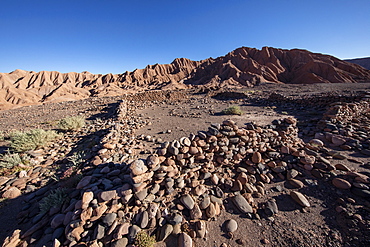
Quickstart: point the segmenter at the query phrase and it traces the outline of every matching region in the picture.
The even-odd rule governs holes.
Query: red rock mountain
[[[345,83],[370,82],[370,71],[358,65],[346,62],[330,56],[297,49],[287,50],[265,47],[260,50],[252,48],[242,47],[215,59],[211,58],[200,61],[194,61],[184,58],[177,58],[170,64],[161,64],[149,65],[145,68],[119,74],[92,74],[88,72],[77,73],[73,72],[69,73],[49,72],[44,71],[38,72],[16,70],[10,73],[0,73],[0,110],[27,105],[74,100],[95,96],[110,96],[157,89],[167,90],[174,89],[182,89],[201,86],[210,88],[252,86],[265,82],[282,83]]]

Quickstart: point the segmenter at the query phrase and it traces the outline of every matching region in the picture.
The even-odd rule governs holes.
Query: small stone
[[[261,153],[257,152],[254,152],[251,159],[253,163],[257,164],[262,162],[262,157]]]
[[[137,160],[133,161],[130,165],[130,167],[131,173],[135,176],[137,176],[142,174],[146,172],[148,169],[143,160]]]
[[[173,226],[171,224],[167,224],[165,225],[164,225],[161,229],[160,233],[159,238],[158,240],[160,241],[164,241],[168,236],[172,234],[173,230]]]
[[[300,162],[304,164],[305,165],[312,165],[314,164],[316,159],[315,160],[315,156],[306,155],[306,156],[300,158]]]
[[[99,223],[95,229],[95,238],[98,239],[102,239],[104,237],[105,233],[105,227],[100,224]]]
[[[211,180],[213,184],[217,185],[219,181],[219,179],[217,175],[215,174],[214,173],[211,177]]]
[[[110,143],[105,143],[104,145],[103,143],[103,148],[110,149],[108,150],[113,150],[115,147],[115,145]]]
[[[90,191],[91,192],[84,192],[83,196],[82,197],[82,207],[80,208],[85,209],[89,206],[89,204],[94,198],[94,193]]]
[[[10,187],[9,189],[5,191],[2,195],[2,199],[3,198],[13,199],[21,195],[21,191],[16,187]]]
[[[231,219],[229,220],[227,220],[224,224],[224,228],[227,233],[229,232],[233,232],[237,230],[238,226],[237,222],[235,220]]]
[[[109,226],[111,226],[117,217],[117,214],[115,213],[107,213],[109,214],[105,215],[102,221],[103,221],[103,223]]]
[[[237,239],[236,242],[238,245],[245,245],[246,243],[246,241],[242,239]]]
[[[195,195],[199,196],[205,193],[207,190],[206,186],[202,185],[198,185],[194,190]]]
[[[177,224],[173,226],[173,230],[172,234],[175,235],[176,235],[180,234],[182,230],[181,229],[181,224]]]
[[[186,137],[182,137],[181,139],[180,137],[180,142],[181,144],[189,147],[191,144],[191,143],[190,139]]]
[[[141,190],[143,191],[137,192],[136,191],[135,196],[138,200],[143,201],[146,197],[148,193],[147,191],[148,191],[147,187],[146,189]]]
[[[263,239],[261,240],[262,244],[266,244],[264,245],[270,244],[270,241],[267,239]]]
[[[204,210],[205,209],[210,205],[211,201],[209,196],[207,196],[201,201],[200,206],[200,208]]]
[[[276,202],[274,199],[270,199],[266,204],[265,208],[264,212],[265,210],[266,215],[270,217],[279,212]]]
[[[233,199],[234,204],[236,205],[239,210],[243,213],[252,213],[253,211],[252,207],[250,205],[246,199],[242,196],[240,195],[236,195]]]
[[[129,230],[130,224],[126,222],[126,223],[121,224],[117,229],[118,229],[117,232],[118,236],[120,236],[125,235],[129,233]]]
[[[143,212],[142,212],[139,223],[140,228],[144,229],[145,228],[146,228],[149,222],[149,218],[148,213],[149,212],[145,211]]]
[[[351,186],[350,182],[347,181],[343,179],[339,178],[335,178],[332,180],[332,184],[337,188],[346,190],[344,189],[350,189],[351,187]]]
[[[202,217],[202,212],[200,208],[196,202],[192,210],[190,210],[190,217],[192,220],[201,219]]]
[[[141,228],[140,227],[136,225],[132,225],[129,229],[129,235],[128,233],[129,242],[133,242],[137,234],[137,233],[141,231]]]
[[[193,247],[193,244],[192,239],[187,233],[183,232],[184,233],[180,233],[178,240],[178,247]]]
[[[110,201],[111,200],[117,196],[116,190],[112,190],[108,191],[102,191],[99,195],[99,199],[104,202],[106,201]]]
[[[86,176],[82,178],[78,184],[77,183],[76,189],[81,189],[85,187],[90,184],[92,177],[93,176]]]
[[[287,178],[288,180],[293,179],[299,175],[299,172],[298,171],[294,169],[291,169],[287,171]]]
[[[321,140],[317,139],[313,139],[309,142],[312,146],[319,147],[323,147],[324,145],[324,144]]]
[[[199,220],[201,221],[196,222],[196,234],[198,238],[204,238],[206,234],[207,230],[206,229],[206,222],[203,220]]]
[[[193,198],[188,194],[185,195],[180,198],[181,203],[182,202],[184,206],[190,210],[192,210],[194,206],[195,203],[194,202]]]
[[[335,135],[333,135],[331,139],[332,142],[334,146],[340,146],[344,144],[345,142],[346,144],[346,140],[343,138],[339,136]]]
[[[350,170],[346,165],[342,164],[336,164],[335,167],[336,169],[344,171],[350,171]]]
[[[65,216],[65,214],[58,214],[54,216],[50,224],[51,228],[55,229],[59,227],[61,224],[62,226]]]
[[[128,239],[126,238],[123,238],[119,239],[111,243],[111,247],[126,247],[128,243]]]
[[[149,155],[147,158],[147,165],[152,168],[156,167],[160,162],[160,160],[158,156],[159,155]]]
[[[216,217],[217,213],[215,205],[216,204],[218,203],[210,203],[210,204],[206,210],[206,214],[208,218],[212,218]]]
[[[300,180],[294,179],[290,179],[289,182],[294,188],[298,188],[299,189],[304,187],[303,181],[302,183]]]
[[[102,174],[106,174],[110,172],[110,168],[108,166],[106,166],[104,167],[100,170],[101,175]]]
[[[132,179],[135,184],[143,183],[143,182],[148,180],[152,178],[154,174],[153,170],[152,172],[151,170],[150,172],[144,173],[136,176],[132,178]]]
[[[302,193],[295,191],[291,191],[290,195],[295,202],[296,202],[303,207],[310,207],[310,204],[307,199]]]

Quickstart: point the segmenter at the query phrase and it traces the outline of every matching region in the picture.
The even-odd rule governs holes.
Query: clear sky
[[[170,0],[140,0],[134,1],[110,0],[0,0],[0,72],[8,72],[18,69],[38,71],[44,70],[66,72],[76,72],[89,71],[93,73],[121,73],[144,67],[148,64],[169,63],[179,56],[195,60],[221,56],[241,46],[252,47],[260,49],[264,46],[288,49],[299,48],[335,56],[342,59],[364,57],[370,56],[370,0],[204,0],[188,1]]]

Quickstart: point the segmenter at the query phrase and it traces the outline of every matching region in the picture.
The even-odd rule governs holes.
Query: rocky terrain
[[[92,74],[88,72],[76,73],[61,73],[54,71],[43,71],[39,72],[16,70],[10,73],[0,73],[0,110],[29,105],[84,99],[90,97],[116,96],[151,90],[167,90],[197,88],[216,89],[246,86],[252,87],[264,82],[296,84],[327,83],[353,83],[370,81],[370,71],[360,66],[330,56],[297,49],[287,50],[265,47],[260,50],[253,48],[241,47],[221,57],[195,61],[184,58],[178,58],[169,64],[161,64],[149,65],[145,68],[119,74]]]
[[[11,125],[13,129],[55,128],[54,122],[67,115],[84,115],[88,125],[78,131],[64,133],[63,137],[44,148],[28,152],[33,164],[29,169],[0,177],[0,192],[3,199],[0,209],[2,224],[0,238],[4,246],[128,246],[134,243],[140,231],[156,237],[156,246],[366,246],[370,244],[367,236],[370,232],[370,188],[370,138],[369,84],[315,84],[302,86],[262,83],[254,88],[207,90],[202,88],[174,91],[154,91],[117,97],[95,98],[72,102],[55,103],[3,111],[0,116],[4,124],[0,125],[0,130],[8,132]],[[245,114],[229,116],[220,114],[222,110],[233,105],[238,105]],[[49,207],[45,210],[46,198],[49,198]],[[9,144],[5,138],[4,149]]]

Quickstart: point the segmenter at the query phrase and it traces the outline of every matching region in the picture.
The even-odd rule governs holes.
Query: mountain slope
[[[241,47],[223,56],[216,58],[211,58],[200,61],[194,61],[184,58],[178,58],[169,64],[161,64],[149,65],[145,68],[119,74],[92,74],[88,72],[76,73],[61,73],[54,71],[45,71],[37,72],[18,70],[8,73],[0,73],[0,110],[27,105],[80,99],[95,96],[110,96],[147,90],[156,90],[160,89],[167,90],[190,88],[196,86],[215,88],[226,87],[253,86],[263,82],[284,83],[345,83],[370,82],[370,71],[358,65],[346,62],[330,56],[297,49],[288,50],[265,47],[260,50],[253,48]]]
[[[370,57],[365,57],[365,58],[349,59],[343,60],[345,61],[359,65],[365,68],[366,69],[370,70]]]

